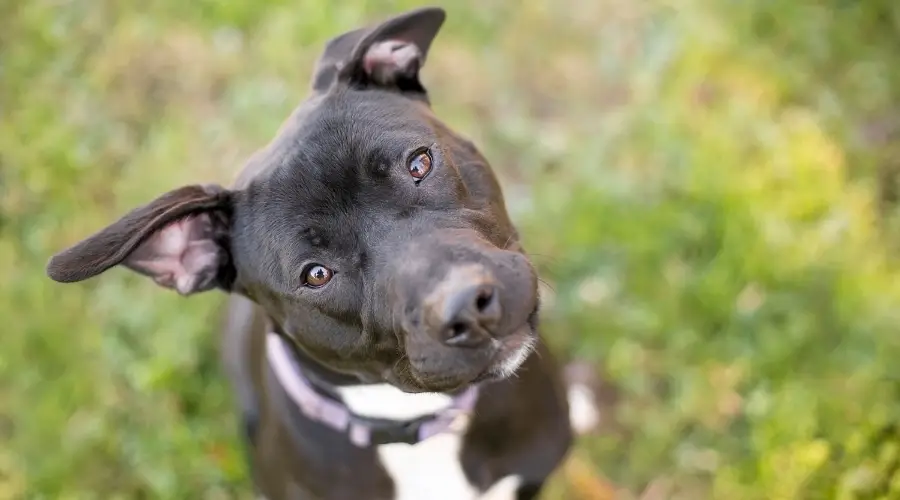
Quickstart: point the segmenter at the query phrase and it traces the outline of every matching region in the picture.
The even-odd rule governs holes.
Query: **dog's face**
[[[306,354],[328,368],[358,376],[363,382],[387,382],[407,391],[452,391],[475,381],[510,376],[531,352],[538,306],[536,276],[506,212],[500,188],[486,161],[471,144],[454,134],[433,115],[418,74],[432,40],[445,19],[441,9],[418,9],[368,29],[356,30],[330,41],[315,71],[312,96],[294,112],[271,143],[252,158],[232,190],[211,186],[188,186],[169,192],[53,258],[47,270],[53,280],[67,282],[84,280],[121,264],[185,295],[216,288],[244,295],[258,303],[285,334],[290,335]]]

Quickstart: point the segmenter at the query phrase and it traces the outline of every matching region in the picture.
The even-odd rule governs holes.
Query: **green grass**
[[[548,285],[544,333],[561,355],[594,359],[617,391],[612,423],[602,434],[583,440],[548,492],[548,498],[598,499],[603,481],[614,483],[624,498],[670,499],[900,499],[900,363],[900,219],[896,204],[900,166],[900,4],[887,0],[844,2],[552,0],[506,2],[444,1],[450,16],[424,71],[439,115],[480,144],[505,181],[508,204]],[[313,62],[328,37],[420,3],[409,1],[160,1],[129,5],[111,0],[34,1],[0,4],[0,319],[0,499],[250,498],[231,397],[218,364],[217,328],[223,300],[214,294],[184,300],[120,269],[81,285],[54,285],[42,272],[48,256],[164,191],[188,182],[229,182],[248,155],[267,141],[306,91]]]

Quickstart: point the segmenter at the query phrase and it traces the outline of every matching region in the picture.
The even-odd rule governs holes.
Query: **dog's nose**
[[[437,318],[439,322],[438,330],[442,341],[448,345],[458,347],[478,347],[485,344],[491,337],[492,330],[499,319],[500,311],[496,287],[490,284],[482,284],[464,288],[448,296]]]
[[[469,270],[453,272],[430,295],[425,305],[425,317],[426,327],[437,336],[438,340],[449,346],[458,347],[481,347],[489,342],[501,317],[501,311],[498,288],[491,276],[480,269],[476,272]]]

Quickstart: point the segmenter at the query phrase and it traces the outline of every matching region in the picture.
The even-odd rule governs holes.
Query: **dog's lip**
[[[385,374],[385,380],[401,390],[410,393],[435,393],[452,394],[460,392],[472,384],[474,380],[461,382],[457,380],[439,380],[426,383],[413,373],[411,373],[412,383],[401,380],[392,374]]]
[[[489,374],[497,374],[499,366],[518,357],[522,358],[517,364],[517,369],[528,355],[530,355],[536,343],[536,331],[529,322],[524,323],[511,334],[503,338],[496,341],[497,344],[496,351],[486,371]]]
[[[533,324],[532,315],[508,335],[494,341],[494,347],[495,351],[486,367],[471,380],[460,386],[463,388],[470,385],[479,383],[499,381],[509,377],[511,373],[504,374],[503,365],[521,355],[521,360],[516,364],[515,369],[519,369],[526,358],[530,356],[536,344],[536,329]]]

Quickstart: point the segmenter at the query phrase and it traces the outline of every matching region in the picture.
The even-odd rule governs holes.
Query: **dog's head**
[[[418,73],[446,14],[439,8],[412,11],[372,27],[349,32],[329,42],[316,68],[310,97],[293,113],[270,144],[251,158],[233,188],[193,185],[170,191],[56,256],[49,262],[48,275],[59,282],[83,281],[120,264],[184,295],[217,288],[246,296],[258,303],[307,355],[330,369],[355,375],[365,382],[387,382],[407,391],[451,391],[476,381],[510,376],[528,355],[536,335],[537,287],[535,271],[519,246],[517,234],[507,215],[500,187],[488,164],[473,145],[455,134],[434,116]]]

